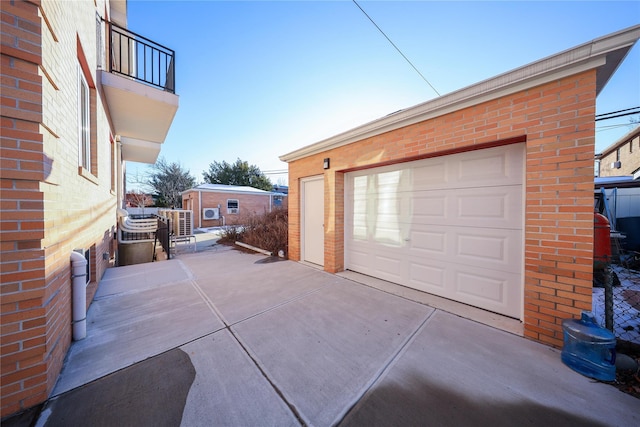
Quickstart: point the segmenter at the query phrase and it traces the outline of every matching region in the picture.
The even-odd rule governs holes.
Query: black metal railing
[[[175,52],[168,48],[113,23],[107,22],[110,44],[108,63],[109,72],[125,76],[175,94]]]
[[[171,220],[166,217],[156,215],[158,223],[158,228],[157,226],[155,241],[160,243],[163,249],[166,254],[167,259],[171,259],[171,244],[170,240]],[[154,258],[155,261],[155,255]]]

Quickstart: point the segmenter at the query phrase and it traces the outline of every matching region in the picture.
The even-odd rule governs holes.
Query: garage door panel
[[[422,291],[437,294],[446,294],[443,290],[445,286],[446,268],[440,262],[440,265],[422,262],[418,263],[409,261],[409,276],[407,282],[409,286]]]
[[[402,261],[396,257],[392,256],[383,256],[379,255],[372,258],[373,259],[374,270],[377,276],[383,276],[390,280],[396,281],[401,278],[402,265]]]
[[[409,277],[405,284],[415,289],[483,308],[515,317],[519,315],[520,308],[518,302],[520,296],[517,290],[519,283],[519,274],[507,274],[466,265],[456,265],[444,262],[431,261],[425,264],[409,261]]]
[[[524,160],[522,147],[519,145],[510,147],[499,147],[483,150],[473,151],[459,154],[420,161],[410,167],[413,190],[449,189],[507,185],[521,183]]]
[[[506,261],[506,254],[507,238],[493,235],[486,235],[471,233],[459,233],[457,236],[457,256],[461,258],[477,260],[481,262],[502,262]]]
[[[454,232],[453,235],[456,241],[451,245],[454,252],[453,256],[458,262],[483,268],[507,272],[517,273],[521,271],[522,261],[522,249],[519,243],[521,238],[521,231],[517,230],[477,230],[472,229]]]
[[[521,227],[522,213],[521,186],[510,186],[508,187],[497,187],[458,191],[454,197],[456,205],[455,218],[466,222],[473,221],[476,225],[479,221],[487,226],[497,226],[503,228],[516,228]]]
[[[456,175],[451,177],[449,181],[458,187],[481,186],[506,185],[522,182],[522,174],[524,158],[521,144],[507,147],[498,147],[490,149],[462,153],[458,158],[452,171]]]
[[[469,153],[456,164],[457,168],[456,182],[466,184],[465,186],[473,185],[479,182],[487,184],[491,183],[496,184],[505,182],[509,177],[507,166],[507,152],[495,152],[475,153]]]
[[[524,144],[468,152],[350,173],[346,174],[345,267],[352,270],[514,317],[520,317],[522,309],[523,231],[523,190]]]
[[[522,255],[523,251],[521,243],[522,230],[515,230],[466,227],[430,226],[415,226],[409,235],[409,239],[405,242],[407,247],[402,256],[405,256],[416,262],[427,259],[445,262],[462,262],[469,265],[506,272],[519,272],[522,268]]]
[[[409,242],[411,250],[418,252],[423,256],[427,257],[430,256],[439,255],[444,257],[447,256],[446,251],[446,247],[447,235],[445,231],[437,231],[433,230],[425,231],[416,231],[411,232]]]
[[[353,248],[349,251],[348,257],[345,260],[351,270],[360,272],[365,273],[370,269],[369,262],[370,258],[370,254],[368,249],[364,249],[360,250]]]
[[[412,200],[411,216],[409,222],[414,224],[433,225],[463,226],[471,224],[480,227],[509,228],[521,228],[523,207],[521,193],[522,185],[507,186],[486,188],[477,188],[452,191],[453,190],[442,190],[426,192],[416,192]]]
[[[429,223],[436,221],[442,222],[446,220],[447,204],[447,196],[446,192],[436,192],[422,193],[416,192],[412,200],[412,216],[413,222],[422,223],[422,224]]]
[[[461,302],[484,308],[488,310],[514,317],[519,317],[521,308],[520,305],[521,296],[519,291],[520,285],[520,274],[506,274],[503,272],[495,272],[494,271],[466,266],[451,271],[453,275],[452,281],[455,283],[455,299]]]
[[[412,182],[412,188],[415,190],[427,190],[435,188],[442,188],[447,187],[449,174],[447,165],[443,159],[430,159],[424,162],[428,164],[421,166],[416,166],[410,169]]]
[[[495,303],[501,303],[504,299],[505,280],[502,276],[498,277],[493,277],[485,272],[481,275],[458,271],[456,273],[457,294],[473,298],[478,298]]]

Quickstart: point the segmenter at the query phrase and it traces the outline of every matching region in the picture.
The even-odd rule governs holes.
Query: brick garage
[[[192,210],[194,214],[193,222],[195,227],[214,227],[224,225],[242,224],[247,215],[270,212],[279,206],[286,206],[286,197],[280,193],[270,192],[250,187],[216,184],[203,184],[182,192],[182,209]],[[203,215],[203,209],[219,209],[217,219],[206,219]]]
[[[640,36],[640,25],[604,37],[469,87],[402,111],[285,155],[280,159],[289,163],[289,255],[291,259],[305,261],[306,246],[310,240],[320,240],[322,254],[321,263],[326,271],[337,272],[345,269],[345,233],[353,220],[353,207],[349,205],[350,177],[354,174],[387,167],[401,168],[403,163],[519,144],[523,147],[522,222],[522,253],[519,289],[521,297],[518,319],[524,323],[524,336],[555,346],[562,346],[561,320],[591,309],[593,240],[593,169],[596,98],[624,56]],[[305,207],[311,200],[304,200],[306,184],[314,177],[322,179],[324,189],[320,206],[324,206],[320,238],[306,236]],[[325,168],[325,159],[329,160],[329,168]]]

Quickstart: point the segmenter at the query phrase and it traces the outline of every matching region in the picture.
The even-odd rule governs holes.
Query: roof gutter
[[[636,25],[570,49],[445,95],[384,117],[278,157],[285,162],[292,162],[330,149],[337,148],[367,138],[404,127],[489,101],[550,82],[596,68],[598,69],[596,80],[596,95],[602,90],[629,51],[640,37],[640,25]]]

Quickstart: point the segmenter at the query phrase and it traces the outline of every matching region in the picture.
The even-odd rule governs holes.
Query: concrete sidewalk
[[[170,261],[108,269],[88,313],[88,338],[73,344],[59,380],[37,423],[42,426],[103,425],[265,426],[308,425],[321,426],[460,425],[587,425],[640,425],[640,401],[611,386],[588,379],[562,365],[559,351],[420,303],[396,296],[298,263],[243,253],[218,244],[201,253],[182,253]]]

